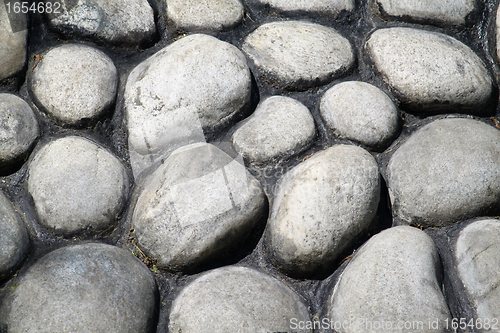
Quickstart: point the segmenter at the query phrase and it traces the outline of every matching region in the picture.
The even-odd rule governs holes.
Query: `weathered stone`
[[[265,204],[265,197],[258,182],[245,168],[241,163],[211,144],[197,143],[180,148],[172,153],[152,176],[139,198],[134,211],[132,222],[138,243],[145,253],[157,261],[158,267],[174,271],[192,269],[196,266],[222,256],[230,248],[244,241],[263,212]]]
[[[25,15],[21,13],[17,14],[13,12],[13,8],[11,8],[11,14],[8,14],[6,7],[3,2],[0,6],[0,80],[7,78],[21,71],[24,66],[26,61],[27,45],[27,24]],[[16,20],[15,25],[11,22],[11,18]],[[12,7],[14,2],[11,2]]]
[[[245,267],[228,266],[207,272],[186,286],[172,304],[169,323],[169,333],[199,333],[204,332],[233,333],[290,332],[290,323],[295,320],[304,322],[310,320],[308,309],[298,295],[282,282],[264,273]],[[313,331],[309,329],[301,329],[293,332],[302,333]]]
[[[108,332],[125,333],[150,332],[153,327],[157,293],[156,283],[151,273],[145,265],[130,253],[111,245],[91,243],[70,246],[53,251],[40,259],[20,278],[0,309],[0,325],[7,325],[9,333],[42,332],[66,333],[71,332]]]
[[[288,12],[299,11],[303,11],[317,14],[321,14],[327,16],[336,17],[343,11],[352,11],[355,7],[355,0],[328,0],[324,1],[320,0],[311,0],[307,1],[301,0],[259,0],[260,3],[267,4],[274,8],[279,10]]]
[[[397,135],[399,127],[399,121],[398,110],[392,101],[383,91],[372,85],[364,82],[348,81],[336,85],[329,89],[321,99],[320,112],[328,128],[340,137],[356,141],[371,148],[380,149],[386,148]]]
[[[398,218],[398,222],[426,226],[442,226],[473,217],[496,212],[500,213],[500,142],[500,131],[480,121],[463,118],[449,118],[434,121],[415,132],[397,150],[391,157],[387,167],[387,180],[392,206],[393,216]]]
[[[244,159],[252,163],[264,163],[281,158],[286,158],[300,152],[309,146],[315,135],[315,127],[314,120],[308,108],[298,101],[288,97],[277,96],[273,96],[268,98],[260,103],[252,116],[246,120],[244,124],[235,132],[232,138],[233,145],[238,153],[242,155]]]
[[[128,197],[129,187],[128,175],[124,166],[117,158],[105,149],[91,141],[82,137],[69,136],[52,141],[47,144],[37,151],[29,166],[28,173],[28,189],[34,201],[41,224],[59,234],[68,235],[87,230],[105,230],[114,224]]]
[[[376,332],[419,332],[426,333],[447,332],[444,320],[448,320],[448,327],[451,327],[451,317],[444,297],[440,289],[439,277],[441,268],[439,256],[432,239],[424,232],[416,228],[401,226],[388,229],[372,237],[355,255],[342,274],[327,304],[329,317],[333,322],[348,323],[342,333],[359,332],[369,333]],[[435,320],[437,325],[433,327]]]
[[[402,107],[416,113],[429,114],[436,114],[446,112],[466,112],[470,114],[481,115],[487,114],[489,110],[484,108],[490,101],[493,92],[492,79],[482,60],[466,45],[451,37],[440,33],[401,27],[376,30],[369,38],[365,46],[366,52],[373,62],[384,81],[401,101]]]
[[[337,77],[341,76],[354,65],[354,55],[350,42],[335,30],[331,28],[312,23],[297,21],[284,21],[282,22],[273,22],[262,25],[245,38],[242,48],[253,61],[265,79],[278,86],[288,89],[303,89],[323,84]]]
[[[309,275],[330,267],[342,251],[369,226],[376,214],[380,195],[380,176],[376,161],[367,151],[356,146],[338,145],[318,153],[293,169],[282,178],[272,208],[265,241],[269,259],[281,270],[292,276]]]

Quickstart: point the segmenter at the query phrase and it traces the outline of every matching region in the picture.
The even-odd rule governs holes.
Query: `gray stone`
[[[486,319],[490,319],[490,326],[492,318],[500,318],[500,291],[498,287],[500,280],[498,273],[500,269],[500,263],[498,259],[500,256],[500,247],[498,241],[500,237],[500,221],[495,219],[486,219],[471,223],[461,231],[456,244],[456,259],[458,273],[465,287],[470,299],[469,304],[473,305],[476,311],[476,318]]]
[[[356,141],[371,148],[386,148],[397,135],[399,128],[399,121],[398,110],[392,101],[383,91],[372,85],[364,82],[348,81],[336,85],[331,88],[323,95],[320,105],[320,113],[328,128],[340,137]]]
[[[309,12],[317,14],[321,14],[333,17],[337,17],[342,11],[352,11],[355,7],[355,0],[329,0],[325,1],[319,0],[311,0],[307,1],[301,0],[259,0],[260,3],[267,4],[276,9],[289,12],[292,11],[302,11]]]
[[[493,90],[492,79],[482,60],[466,45],[447,35],[439,33],[409,28],[395,27],[375,31],[369,38],[365,46],[366,51],[384,81],[401,101],[403,107],[415,113],[434,114],[445,112],[464,112],[481,115],[485,113],[484,107],[490,100]]]
[[[204,132],[213,132],[230,124],[235,116],[249,104],[251,89],[251,75],[244,55],[234,46],[207,35],[196,34],[181,39],[169,45],[138,65],[129,75],[125,88],[124,103],[129,139],[130,156],[134,175],[138,175],[155,161],[163,159],[168,152],[183,145],[195,142],[205,142]]]
[[[28,190],[33,198],[41,224],[59,234],[69,235],[86,230],[103,230],[112,226],[128,198],[129,184],[128,176],[124,165],[113,155],[102,147],[87,139],[74,136],[69,136],[51,141],[38,150],[28,166]]]
[[[241,161],[234,159],[218,148],[210,144],[198,143],[177,149],[168,158],[153,174],[148,181],[146,187],[140,195],[133,214],[132,223],[138,244],[144,252],[157,261],[158,267],[174,271],[194,269],[197,265],[222,256],[228,250],[245,239],[263,213],[265,198],[259,183],[245,168]]]
[[[37,119],[29,104],[22,99],[14,95],[3,93],[0,96],[0,166],[5,166],[18,161],[24,157],[30,149],[39,135],[40,131]]]
[[[243,267],[229,266],[210,271],[202,275],[185,287],[174,301],[170,312],[169,333],[200,333],[204,332],[233,333],[289,332],[291,323],[295,320],[304,322],[310,320],[308,309],[301,298],[282,282],[266,274],[250,268]],[[301,329],[293,332],[299,333],[312,332],[312,330]]]
[[[270,261],[283,271],[290,275],[299,276],[317,273],[331,266],[341,252],[358,236],[366,229],[375,217],[380,197],[380,176],[376,161],[368,152],[358,146],[337,145],[316,154],[287,173],[280,182],[273,204],[267,227],[265,243]]]
[[[64,124],[77,125],[83,120],[94,119],[101,115],[115,100],[118,80],[117,71],[112,60],[104,53],[94,48],[79,44],[64,44],[48,51],[35,68],[30,77],[30,85],[35,98],[48,114]]]
[[[244,159],[252,163],[264,163],[281,158],[285,158],[301,152],[311,143],[315,135],[315,127],[314,120],[308,108],[298,101],[288,97],[278,96],[273,96],[266,99],[260,103],[252,116],[246,120],[244,124],[236,131],[232,137],[233,145],[238,153],[242,155]]]
[[[467,15],[471,13],[476,8],[476,0],[422,0],[418,1],[406,0],[375,0],[374,5],[383,17],[395,18],[399,20],[408,20],[425,22],[430,21],[434,22],[440,25],[465,25]]]
[[[77,36],[85,38],[89,37],[97,41],[102,41],[115,44],[122,44],[135,45],[152,40],[156,31],[154,19],[154,12],[147,0],[60,0],[56,1],[51,1],[54,7],[56,2],[62,4],[58,13],[54,13],[46,14],[48,18],[50,26],[55,30],[71,36]]]
[[[157,292],[155,280],[146,266],[129,252],[107,244],[88,243],[61,248],[46,255],[34,264],[18,281],[8,295],[0,311],[0,324],[7,325],[9,333],[40,332],[62,333],[73,332],[90,332],[143,333],[150,332],[154,324],[154,314]]]
[[[498,64],[500,61],[500,7],[498,7],[496,12],[495,23],[496,44],[496,60]]]
[[[253,61],[266,80],[280,87],[288,89],[303,89],[323,84],[342,75],[354,65],[354,56],[351,43],[334,29],[313,23],[298,21],[283,21],[263,24],[245,38],[242,48]]]
[[[11,202],[6,197],[1,191],[0,194],[0,281],[8,277],[24,258],[29,248],[29,237],[23,221],[17,213]]]
[[[434,121],[415,132],[397,150],[391,157],[387,167],[387,180],[392,206],[393,216],[400,220],[396,223],[426,226],[442,226],[473,217],[496,212],[500,213],[500,142],[500,131],[480,121],[462,118],[449,118]]]
[[[424,333],[449,332],[445,328],[445,319],[450,327],[451,317],[444,297],[441,291],[439,277],[442,272],[438,252],[431,238],[424,232],[416,228],[401,226],[388,229],[374,236],[357,252],[340,277],[327,304],[329,317],[334,322],[348,322],[342,333],[361,332],[365,333],[380,332],[417,332]],[[432,324],[438,320],[436,327]]]
[[[240,0],[164,0],[167,4],[167,16],[175,24],[177,28],[189,31],[220,31],[232,27],[241,22],[243,17],[244,9],[243,5]]]
[[[27,45],[27,23],[24,15],[12,13],[8,15],[6,6],[2,3],[0,7],[0,80],[7,78],[19,72],[24,66],[26,61]],[[10,16],[21,22],[21,26],[19,30],[11,24]]]

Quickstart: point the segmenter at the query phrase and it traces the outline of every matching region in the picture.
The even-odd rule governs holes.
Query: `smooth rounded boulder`
[[[21,13],[14,13],[12,7],[12,12],[8,14],[6,5],[2,4],[0,7],[0,80],[8,78],[20,72],[25,65],[26,61],[28,32],[27,27],[27,16]]]
[[[299,0],[258,0],[260,3],[269,5],[273,8],[286,12],[296,12],[300,11],[332,17],[338,17],[343,12],[351,12],[355,7],[355,0],[311,0],[307,1]]]

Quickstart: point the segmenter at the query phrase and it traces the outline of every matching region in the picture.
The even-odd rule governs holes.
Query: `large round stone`
[[[316,154],[287,173],[281,180],[275,197],[267,227],[265,242],[269,259],[281,270],[290,275],[299,276],[314,274],[330,267],[346,247],[369,226],[376,214],[380,196],[380,177],[377,163],[373,157],[365,150],[356,146],[338,145]]]
[[[172,304],[169,322],[169,333],[201,333],[206,332],[229,333],[245,333],[288,332],[294,321],[303,323],[310,320],[308,309],[301,298],[282,282],[266,274],[250,268],[230,266],[207,272],[186,286]],[[313,332],[309,329],[293,330],[298,333]]]
[[[139,246],[151,257],[156,260],[159,267],[174,271],[190,270],[201,264],[222,256],[230,249],[244,241],[263,213],[265,205],[265,197],[259,183],[245,168],[241,161],[236,160],[211,144],[199,143],[180,148],[172,153],[165,162],[154,173],[139,198],[133,214],[132,223]]]
[[[272,7],[282,11],[289,12],[302,11],[327,16],[336,17],[343,11],[352,11],[355,7],[355,0],[310,0],[306,1],[302,0],[258,0],[260,3],[269,5]]]
[[[91,141],[80,137],[70,136],[51,141],[39,150],[30,163],[28,170],[28,189],[34,201],[41,224],[59,234],[68,235],[87,230],[102,230],[111,227],[115,222],[128,198],[129,186],[129,179],[124,165],[113,155],[105,149]]]
[[[465,112],[471,114],[483,115],[490,111],[484,108],[491,100],[493,89],[493,81],[483,62],[468,46],[449,36],[444,34],[409,28],[396,27],[376,30],[368,39],[365,46],[365,50],[385,82],[402,103],[402,107],[419,114],[436,114],[444,112]]]
[[[390,159],[387,168],[387,180],[392,206],[393,215],[398,219],[397,223],[405,223],[426,226],[442,226],[477,216],[500,213],[500,141],[500,131],[480,121],[463,118],[449,118],[435,121],[421,128],[399,147]]]
[[[49,332],[54,333],[80,332],[147,333],[153,329],[157,296],[157,290],[155,280],[148,268],[130,253],[110,245],[92,243],[65,247],[47,254],[38,261],[20,278],[7,296],[0,311],[0,325],[7,327],[9,333]]]
[[[354,54],[350,42],[334,29],[313,23],[297,21],[284,21],[282,22],[273,22],[262,25],[245,38],[242,48],[253,61],[266,80],[277,86],[288,89],[304,89],[323,84],[342,75],[351,68],[354,63]]]
[[[48,114],[60,122],[71,125],[76,125],[85,120],[97,118],[114,102],[117,88],[117,71],[112,60],[104,53],[94,48],[79,44],[64,44],[48,51],[31,74],[30,81],[31,88],[35,98]]]
[[[27,45],[27,20],[25,15],[21,13],[18,14],[14,13],[13,6],[15,2],[9,2],[11,6],[11,13],[7,14],[7,8],[5,4],[0,5],[0,80],[7,78],[21,71],[24,66],[26,61]]]

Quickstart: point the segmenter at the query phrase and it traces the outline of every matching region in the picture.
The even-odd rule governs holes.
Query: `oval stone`
[[[6,5],[2,4],[0,7],[0,80],[7,78],[21,71],[24,66],[26,61],[27,45],[27,20],[25,15],[21,13],[17,14],[13,12],[13,7],[11,8],[12,12],[8,15]],[[13,6],[15,2],[11,2],[11,6]]]
[[[306,1],[302,0],[259,0],[260,3],[269,5],[281,11],[290,12],[302,11],[332,17],[336,17],[343,11],[352,11],[355,7],[355,0],[310,0]]]

